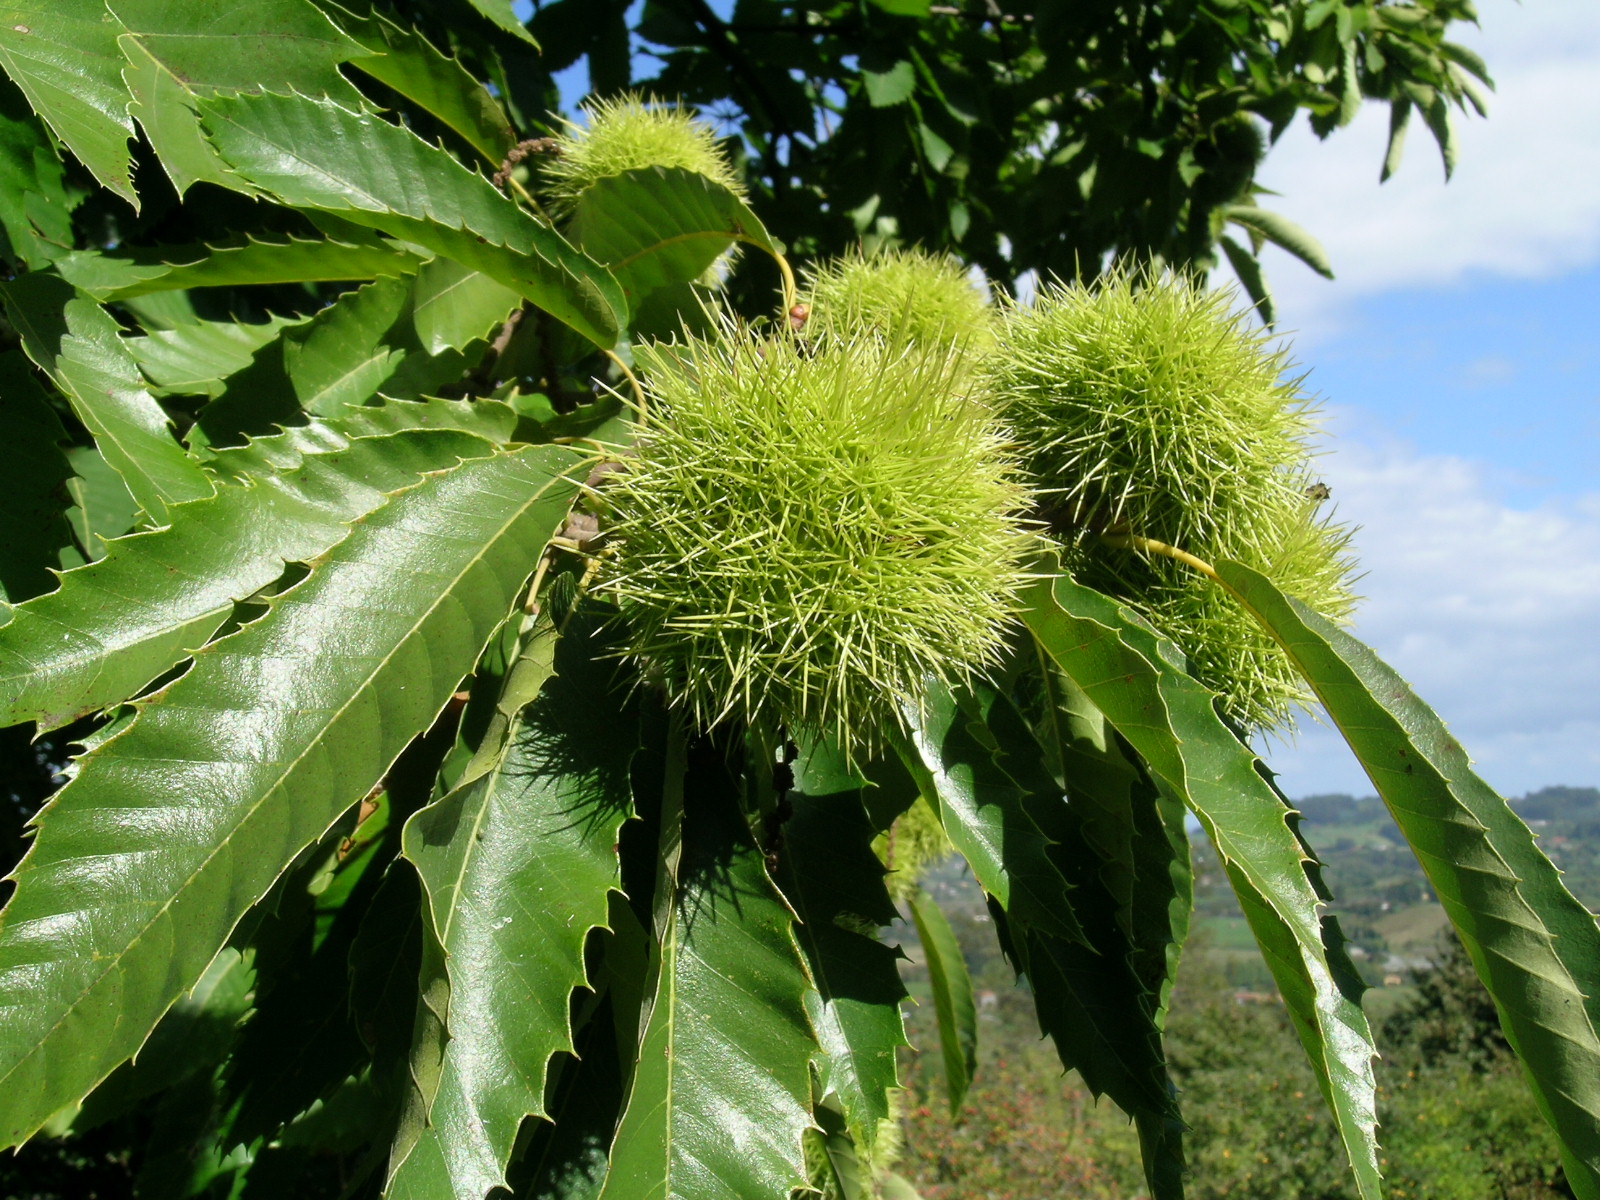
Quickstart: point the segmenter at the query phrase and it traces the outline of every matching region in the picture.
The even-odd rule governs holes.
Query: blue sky
[[[1401,170],[1386,186],[1376,184],[1387,129],[1376,108],[1321,145],[1304,129],[1293,130],[1266,160],[1264,182],[1282,194],[1266,203],[1313,230],[1327,246],[1340,278],[1327,283],[1282,256],[1270,264],[1284,322],[1326,412],[1328,437],[1321,465],[1343,518],[1361,525],[1355,542],[1367,571],[1355,630],[1396,666],[1448,722],[1491,784],[1512,795],[1550,784],[1600,785],[1600,348],[1600,52],[1600,5],[1591,0],[1481,0],[1482,28],[1460,37],[1486,57],[1499,85],[1486,120],[1459,118],[1460,160],[1448,185],[1430,138],[1414,131]],[[1308,722],[1295,746],[1269,748],[1289,794],[1371,790],[1335,735]]]
[[[1600,786],[1600,133],[1600,4],[1593,0],[1480,0],[1481,26],[1455,35],[1485,57],[1498,84],[1487,119],[1457,116],[1460,160],[1448,185],[1431,138],[1415,123],[1400,172],[1380,188],[1377,179],[1387,135],[1387,110],[1374,106],[1320,144],[1303,124],[1291,129],[1269,155],[1260,180],[1280,194],[1262,202],[1310,229],[1327,247],[1339,278],[1330,283],[1269,247],[1267,269],[1307,387],[1323,400],[1327,435],[1320,470],[1333,489],[1339,518],[1360,525],[1355,544],[1367,571],[1355,630],[1406,676],[1452,727],[1491,784],[1512,796],[1551,784]],[[1371,789],[1336,735],[1308,720],[1294,743],[1270,742],[1268,755],[1290,795]],[[581,65],[570,82],[577,92],[586,84]]]
[[[1310,386],[1344,409],[1349,437],[1364,428],[1410,438],[1438,453],[1484,459],[1493,465],[1495,482],[1507,504],[1534,505],[1554,494],[1576,496],[1600,486],[1600,285],[1600,265],[1590,263],[1567,274],[1536,280],[1509,278],[1478,270],[1456,285],[1388,290],[1364,298],[1345,315],[1346,325],[1313,348]]]

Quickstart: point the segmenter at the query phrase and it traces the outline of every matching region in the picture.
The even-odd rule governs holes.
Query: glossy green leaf
[[[220,93],[275,91],[334,98],[353,105],[361,103],[359,94],[337,69],[340,62],[369,53],[339,31],[308,0],[259,0],[248,5],[174,4],[156,0],[113,0],[112,7],[127,31],[118,40],[127,62],[122,74],[133,99],[129,112],[137,119],[180,196],[195,182],[206,181],[244,190],[202,135],[195,108],[195,99]]]
[[[1255,206],[1232,204],[1224,209],[1226,220],[1236,223],[1285,250],[1325,277],[1333,280],[1334,274],[1331,262],[1319,241],[1301,227],[1278,214]]]
[[[1074,887],[1075,906],[1088,944],[1068,941],[995,916],[1002,943],[1032,991],[1041,1031],[1052,1038],[1064,1068],[1077,1071],[1094,1095],[1107,1095],[1137,1122],[1151,1193],[1160,1200],[1182,1200],[1183,1186],[1182,1124],[1167,1071],[1160,1026],[1162,988],[1172,983],[1166,971],[1150,982],[1140,976],[1132,910],[1135,896],[1149,890],[1157,902],[1170,898],[1173,882],[1162,863],[1150,879],[1135,876],[1133,814],[1136,807],[1153,808],[1156,789],[1140,779],[1130,763],[1113,760],[1114,749],[1095,738],[1094,712],[1080,692],[1068,699],[1079,702],[1060,713],[1055,754],[1065,765],[1066,795],[1043,765],[1042,747],[1008,697],[985,690],[974,702],[983,705],[987,727],[1002,751],[1001,764],[1027,790],[1029,811],[1052,842],[1052,856]],[[1160,963],[1171,944],[1171,930],[1158,930]],[[1112,847],[1110,859],[1101,858],[1097,844]]]
[[[668,341],[687,331],[699,337],[711,337],[715,322],[715,288],[695,283],[680,283],[651,291],[636,305],[631,318],[631,333],[634,340]]]
[[[191,453],[201,458],[221,447],[237,447],[253,439],[265,439],[306,422],[315,415],[307,412],[286,369],[284,343],[279,341],[260,348],[247,366],[223,379],[221,392],[202,407],[184,436]]]
[[[486,275],[441,257],[424,265],[415,279],[412,303],[412,322],[419,341],[430,354],[438,354],[448,349],[462,349],[475,340],[486,338],[522,304],[521,294]]]
[[[922,949],[936,1011],[950,1114],[953,1119],[959,1112],[977,1068],[977,1034],[976,1011],[970,974],[955,934],[943,912],[930,896],[918,889],[910,896],[910,907]]]
[[[968,702],[999,748],[999,763],[1026,792],[1029,811],[1051,842],[1051,856],[1071,883],[1085,943],[1070,942],[995,915],[1003,947],[1031,986],[1042,1031],[1052,1037],[1064,1067],[1077,1071],[1096,1095],[1107,1094],[1138,1124],[1148,1181],[1155,1197],[1183,1196],[1182,1129],[1160,1039],[1164,997],[1176,965],[1174,929],[1162,921],[1135,924],[1134,905],[1170,919],[1174,892],[1170,845],[1145,878],[1136,874],[1135,812],[1154,810],[1158,792],[1108,738],[1103,718],[1072,681],[1055,679],[1046,662],[1044,744],[1006,695],[983,688]],[[1046,766],[1053,763],[1066,783],[1066,790]],[[1150,935],[1151,945],[1140,944],[1137,935]]]
[[[1600,1196],[1600,932],[1593,917],[1571,893],[1527,826],[1479,776],[1445,726],[1395,671],[1349,634],[1279,590],[1264,576],[1239,564],[1224,561],[1216,567],[1222,580],[1279,639],[1344,735],[1415,852],[1498,1008],[1507,1037],[1523,1063],[1541,1108],[1559,1135],[1568,1179],[1579,1196]]]
[[[1397,171],[1403,156],[1406,135],[1408,130],[1412,106],[1410,100],[1400,96],[1391,102],[1389,132],[1384,162],[1380,175],[1380,183],[1385,182]]]
[[[414,274],[423,261],[396,244],[364,243],[292,238],[284,241],[249,240],[233,245],[210,247],[172,247],[115,254],[79,250],[61,257],[54,265],[59,274],[81,290],[105,302],[176,290],[203,287],[233,287],[257,284],[358,281],[376,277]]]
[[[445,951],[449,985],[448,1033],[438,1085],[428,1108],[428,1127],[396,1166],[385,1193],[391,1200],[480,1199],[505,1182],[504,1171],[525,1117],[544,1116],[546,1071],[553,1054],[575,1050],[569,1022],[569,994],[588,984],[583,953],[589,932],[607,923],[608,892],[620,886],[617,852],[619,830],[630,809],[629,750],[638,744],[637,721],[616,693],[613,666],[595,659],[595,639],[576,632],[559,640],[537,633],[507,685],[516,688],[520,672],[544,688],[511,722],[505,743],[488,768],[412,818],[405,829],[405,851],[423,878],[434,934]]]
[[[767,876],[762,851],[754,843],[719,755],[706,755],[687,779],[677,887],[665,889],[656,984],[625,1111],[618,1127],[601,1200],[747,1200],[751,1197],[781,1197],[806,1184],[801,1137],[811,1125],[809,1064],[817,1049],[803,1003],[810,984],[794,943],[792,913]]]
[[[135,40],[196,95],[264,89],[291,89],[302,95],[354,100],[358,94],[339,72],[339,65],[373,53],[342,32],[314,5],[305,0],[259,0],[247,6],[175,3],[170,0],[108,0],[107,5],[124,29],[123,38]]]
[[[923,704],[906,708],[910,737],[899,753],[937,814],[954,847],[966,858],[980,885],[1016,919],[1072,940],[1083,937],[1072,908],[1067,882],[1048,854],[1048,841],[1025,809],[1022,789],[995,763],[995,747],[980,740],[952,692],[941,685],[931,683]]]
[[[811,1185],[828,1200],[872,1200],[871,1170],[852,1136],[845,1119],[832,1103],[821,1103],[814,1108],[819,1127],[806,1133],[806,1161]]]
[[[234,947],[225,947],[206,969],[199,981],[170,1008],[141,1050],[137,1062],[125,1063],[86,1099],[72,1126],[77,1134],[115,1117],[124,1115],[137,1104],[202,1071],[212,1073],[224,1059],[236,1039],[238,1025],[250,1011],[255,978],[252,960]]]
[[[1138,617],[1108,597],[1061,576],[1035,584],[1026,598],[1025,620],[1042,649],[1086,694],[1144,759],[1157,783],[1188,803],[1212,841],[1278,986],[1339,1130],[1362,1197],[1381,1196],[1382,1183],[1377,1158],[1373,1048],[1370,1029],[1359,1005],[1360,982],[1344,955],[1336,924],[1320,915],[1321,902],[1305,869],[1302,847],[1287,822],[1288,810],[1258,771],[1256,759],[1216,716],[1212,695],[1179,667],[1177,652]]]
[[[417,30],[397,24],[378,10],[360,16],[330,3],[329,8],[338,26],[373,54],[355,60],[353,65],[408,99],[461,135],[496,168],[504,161],[516,140],[506,113],[482,83],[472,77],[457,60],[440,52]]]
[[[124,339],[124,344],[157,395],[219,395],[227,377],[247,366],[256,352],[277,339],[286,327],[297,323],[297,318],[274,317],[259,323],[204,320],[153,331],[144,336]]]
[[[263,346],[248,365],[222,381],[220,394],[200,411],[187,437],[196,453],[213,446],[234,444],[318,416],[327,416],[368,403],[380,393],[412,399],[457,381],[470,364],[464,355],[449,351],[441,355],[427,355],[415,338],[409,316],[412,289],[408,281],[386,276],[343,294],[308,320],[286,330],[277,343]]]
[[[626,1068],[619,1058],[613,1009],[617,1000],[617,981],[613,975],[596,1010],[578,1033],[578,1059],[564,1061],[549,1107],[553,1124],[539,1123],[521,1157],[529,1184],[518,1194],[525,1200],[597,1200],[608,1171],[608,1153],[624,1099]],[[636,964],[631,958],[626,969],[643,981],[646,934],[632,918],[641,945]],[[632,911],[619,899],[613,903],[612,928],[623,927]],[[633,1008],[628,1040],[629,1053],[637,1046],[637,1012]],[[608,953],[617,945],[614,939],[607,946]]]
[[[1193,879],[1183,803],[1153,784],[1146,772],[1081,688],[1045,664],[1047,707],[1042,736],[1048,751],[1053,744],[1074,825],[1074,834],[1099,864],[1093,875],[1115,907],[1116,923],[1128,940],[1131,966],[1144,989],[1156,998],[1154,1024],[1162,1030],[1183,946],[1187,938],[1193,906]]]
[[[198,325],[206,320],[196,309],[196,295],[188,291],[169,291],[144,296],[129,298],[119,302],[120,312],[128,314],[143,332],[169,332],[186,325]]]
[[[125,35],[118,40],[126,62],[123,75],[132,96],[129,112],[136,118],[180,197],[196,182],[217,183],[254,195],[253,191],[234,177],[204,137],[190,102],[193,95],[182,76],[158,58],[144,41]]]
[[[379,890],[387,856],[376,863],[369,828],[387,824],[394,786],[379,801],[376,816],[356,827],[358,812],[349,809],[295,863],[272,892],[248,914],[233,939],[253,945],[258,976],[251,1017],[243,1027],[227,1063],[217,1140],[223,1147],[262,1142],[320,1100],[332,1096],[344,1081],[361,1070],[364,1046],[354,1024],[348,997],[351,954],[367,903]],[[349,841],[350,851],[341,855],[340,846]]]
[[[461,351],[447,347],[437,354],[428,354],[417,340],[413,326],[404,317],[387,335],[403,353],[394,372],[384,381],[378,394],[381,398],[419,401],[448,388],[453,390],[469,375],[488,351],[488,344],[483,340],[470,341]]]
[[[141,706],[136,722],[80,761],[76,776],[38,818],[36,839],[16,873],[17,889],[0,918],[0,1142],[16,1145],[62,1105],[74,1102],[138,1049],[161,1016],[200,976],[246,910],[267,892],[286,865],[379,780],[416,731],[427,726],[477,660],[574,496],[574,454],[556,446],[535,448],[467,462],[399,494],[330,552],[306,582],[275,600],[268,615],[198,654],[192,670]]]
[[[26,360],[13,350],[0,354],[0,404],[4,405],[8,463],[6,485],[0,489],[0,550],[0,623],[8,620],[5,607],[53,589],[55,582],[51,569],[59,565],[58,552],[70,543],[72,536],[64,515],[70,498],[66,486],[73,473],[63,449],[67,436]]]
[[[471,434],[497,444],[511,441],[518,422],[517,414],[504,402],[480,399],[471,401],[434,399],[425,401],[387,401],[382,404],[347,407],[328,416],[243,445],[214,450],[204,464],[208,471],[226,481],[238,481],[298,468],[304,455],[341,451],[349,441],[427,430],[453,431]]]
[[[1157,996],[1155,1023],[1164,1030],[1183,948],[1188,939],[1194,907],[1194,882],[1184,803],[1169,790],[1155,788],[1149,804],[1136,803],[1133,807],[1135,870],[1139,885],[1135,893],[1132,914],[1133,965],[1137,975]]]
[[[473,434],[493,442],[503,443],[512,441],[520,420],[518,413],[508,403],[482,398],[469,400],[428,399],[424,400],[386,400],[383,404],[348,407],[328,415],[319,423],[350,437],[368,437],[419,430],[453,430]],[[236,453],[231,450],[219,456],[219,461]]]
[[[517,18],[510,0],[468,0],[472,7],[501,29],[531,44],[534,40],[524,24]]]
[[[390,344],[386,336],[402,315],[409,302],[410,282],[386,277],[344,294],[317,314],[313,320],[287,333],[282,342],[283,365],[302,408],[310,414],[328,415],[348,405],[359,405],[371,398],[399,367],[406,351]]]
[[[224,159],[247,180],[292,206],[327,212],[416,243],[499,280],[597,344],[612,346],[626,320],[627,303],[611,274],[444,151],[370,113],[358,113],[333,102],[270,94],[212,99],[200,105],[209,135]]]
[[[698,279],[735,241],[747,241],[771,252],[775,247],[758,218],[732,191],[700,174],[686,169],[653,167],[633,170],[597,180],[581,193],[568,227],[574,242],[595,259],[607,265],[633,304],[655,289]]]
[[[128,142],[135,130],[127,109],[129,99],[120,74],[124,61],[116,40],[122,28],[110,18],[101,0],[14,0],[0,8],[0,66],[24,92],[33,108],[94,177],[137,209],[139,203],[130,180],[131,157]]]
[[[45,730],[130,696],[209,639],[240,601],[279,579],[285,562],[312,562],[346,535],[350,523],[382,506],[390,493],[415,484],[421,476],[491,452],[490,444],[464,433],[422,432],[353,440],[329,432],[311,454],[285,453],[279,470],[261,473],[250,486],[222,486],[214,496],[172,507],[167,527],[109,541],[106,556],[62,576],[60,589],[17,607],[10,624],[0,628],[0,724],[32,720]]]
[[[1269,283],[1257,257],[1225,234],[1217,238],[1229,263],[1264,324],[1270,328],[1276,325],[1276,311],[1274,298]]]
[[[818,1061],[821,1092],[836,1097],[851,1138],[871,1156],[881,1122],[890,1117],[889,1091],[897,1086],[896,1053],[906,1042],[900,1005],[907,996],[897,969],[898,951],[880,942],[874,933],[898,918],[884,883],[884,868],[871,847],[877,833],[861,804],[862,782],[840,769],[819,746],[794,764],[794,785],[785,798],[791,809],[781,828],[779,882],[801,922],[796,934],[816,988],[807,994],[807,1008],[822,1051]]]
[[[110,540],[129,532],[135,524],[141,510],[119,475],[107,465],[102,455],[93,446],[77,446],[66,453],[74,476],[66,482],[73,506],[66,514],[79,548],[89,561],[102,557]],[[63,565],[82,565],[64,554]]]
[[[114,319],[97,304],[52,275],[30,274],[3,285],[6,309],[30,357],[56,380],[91,433],[107,463],[120,475],[134,497],[154,521],[163,519],[168,505],[209,495],[212,487],[197,464],[176,440],[165,412],[145,388],[144,381]]]
[[[30,269],[41,269],[70,248],[74,240],[72,219],[75,197],[69,197],[64,166],[43,123],[32,112],[18,89],[0,80],[0,231],[0,258],[25,263]]]

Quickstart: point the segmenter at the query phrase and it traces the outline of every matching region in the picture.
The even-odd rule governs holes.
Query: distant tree
[[[1499,1023],[1493,999],[1476,974],[1466,951],[1454,937],[1447,937],[1435,955],[1432,969],[1420,972],[1414,982],[1416,998],[1386,1017],[1378,1029],[1380,1043],[1402,1068],[1435,1065],[1446,1060],[1483,1071],[1505,1064],[1513,1055]]]
[[[1516,802],[1519,810],[1529,819],[1562,820],[1591,826],[1600,821],[1600,789],[1588,787],[1549,786],[1531,793]]]

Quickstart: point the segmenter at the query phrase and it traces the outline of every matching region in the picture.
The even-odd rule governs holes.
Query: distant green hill
[[[1377,1067],[1390,1200],[1419,1196],[1447,1200],[1553,1200],[1563,1195],[1553,1144],[1509,1054],[1493,1055],[1495,1016],[1461,955],[1448,952],[1448,922],[1408,846],[1378,798],[1325,793],[1300,799],[1304,832],[1320,857],[1353,958],[1371,988],[1362,999],[1383,1053]],[[1050,1079],[1054,1052],[1040,1041],[1030,999],[999,952],[983,895],[962,860],[954,856],[931,868],[923,884],[950,917],[978,991],[980,1068],[961,1121],[946,1118],[939,1074],[940,1053],[927,978],[913,929],[902,929],[909,953],[907,985],[921,1003],[907,1018],[912,1040],[925,1052],[908,1058],[907,1154],[900,1168],[929,1199],[1003,1194],[1025,1200],[1065,1194],[1111,1200],[1144,1195],[1128,1123],[1109,1104],[1094,1105],[1081,1082]],[[1183,1100],[1192,1200],[1354,1200],[1339,1142],[1258,949],[1209,844],[1197,831],[1191,838],[1197,885],[1195,933],[1184,953],[1165,1044]],[[1582,902],[1600,908],[1600,789],[1550,787],[1513,801]]]
[[[1306,796],[1294,802],[1303,814],[1302,831],[1324,865],[1323,876],[1334,895],[1333,909],[1367,983],[1397,989],[1390,999],[1401,999],[1414,979],[1434,962],[1447,935],[1448,921],[1416,859],[1377,796],[1358,797],[1337,793]],[[1273,983],[1226,879],[1204,837],[1195,832],[1191,839],[1196,885],[1196,940],[1185,954],[1186,960],[1205,959],[1232,988],[1268,994]],[[1539,837],[1541,846],[1564,872],[1564,881],[1581,902],[1600,912],[1600,788],[1550,787],[1510,801]],[[926,884],[958,922],[974,926],[968,952],[976,967],[994,966],[997,978],[1006,974],[987,928],[989,918],[979,890],[959,859],[953,858],[930,871]]]
[[[1550,786],[1509,801],[1527,821],[1559,821],[1600,831],[1600,789],[1589,787]],[[1342,792],[1304,796],[1293,803],[1311,820],[1339,822],[1359,821],[1384,814],[1384,807],[1377,796],[1356,797]]]
[[[1301,830],[1324,864],[1324,878],[1334,894],[1334,911],[1369,984],[1409,983],[1417,971],[1424,970],[1436,954],[1448,922],[1414,856],[1378,798],[1335,793],[1306,796],[1294,802],[1304,815]],[[1600,788],[1548,787],[1510,802],[1537,834],[1542,848],[1563,871],[1566,885],[1589,908],[1600,911]],[[1267,987],[1268,977],[1231,892],[1210,848],[1198,837],[1194,839],[1197,892],[1196,902],[1206,947],[1231,983],[1244,988]]]
[[[1376,796],[1354,797],[1343,793],[1307,796],[1295,802],[1305,816],[1303,831],[1330,869],[1341,898],[1368,900],[1367,889],[1376,879],[1394,877],[1396,864],[1387,858],[1390,848],[1405,850],[1405,843]],[[1600,910],[1600,788],[1551,786],[1510,801],[1514,809],[1532,827],[1546,853],[1563,869],[1567,886],[1592,909]],[[1400,856],[1407,868],[1404,873],[1421,882],[1423,876],[1408,851]]]

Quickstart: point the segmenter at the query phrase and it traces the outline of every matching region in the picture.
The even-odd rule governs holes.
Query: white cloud
[[[1420,452],[1405,442],[1368,436],[1343,438],[1320,462],[1343,519],[1361,525],[1355,542],[1367,574],[1359,588],[1367,595],[1354,631],[1400,672],[1449,724],[1489,782],[1508,795],[1553,783],[1590,784],[1600,781],[1600,637],[1600,492],[1521,509],[1504,503],[1494,473],[1482,463]],[[1327,790],[1367,792],[1371,789],[1336,735],[1309,725],[1295,748],[1273,748],[1270,757],[1290,795]]]
[[[1368,106],[1353,125],[1319,143],[1302,121],[1289,131],[1268,156],[1260,180],[1283,195],[1262,201],[1311,230],[1328,248],[1339,279],[1332,285],[1280,252],[1268,251],[1268,269],[1287,323],[1301,330],[1302,346],[1337,322],[1340,310],[1367,294],[1402,287],[1446,285],[1476,270],[1520,277],[1549,277],[1600,259],[1600,94],[1600,5],[1591,0],[1541,0],[1524,4],[1487,0],[1481,31],[1468,29],[1457,38],[1483,54],[1497,83],[1487,119],[1456,115],[1460,154],[1454,178],[1445,185],[1439,155],[1426,128],[1414,118],[1401,170],[1381,188],[1377,181],[1387,139],[1387,106]]]
[[[1556,495],[1530,508],[1505,502],[1508,487],[1529,484],[1487,463],[1427,452],[1398,439],[1376,414],[1333,409],[1340,438],[1321,464],[1344,519],[1358,523],[1366,599],[1355,632],[1389,661],[1444,718],[1492,785],[1512,796],[1552,783],[1596,784],[1600,770],[1600,493]],[[1458,118],[1460,154],[1455,178],[1446,185],[1432,136],[1414,122],[1404,165],[1388,184],[1376,183],[1387,134],[1387,111],[1373,106],[1351,127],[1320,143],[1301,125],[1268,156],[1263,182],[1284,194],[1266,202],[1313,231],[1329,249],[1339,279],[1330,285],[1281,253],[1269,251],[1268,269],[1301,360],[1315,363],[1317,343],[1363,317],[1363,301],[1384,292],[1445,287],[1472,277],[1555,278],[1600,260],[1600,13],[1595,0],[1484,0],[1483,30],[1461,38],[1485,57],[1499,85],[1487,119]],[[1371,787],[1336,733],[1308,722],[1294,747],[1272,746],[1271,758],[1291,796],[1326,790],[1370,792]],[[1486,355],[1462,360],[1456,386],[1472,389],[1502,383],[1515,364]],[[1525,400],[1531,419],[1541,408],[1534,394]]]

